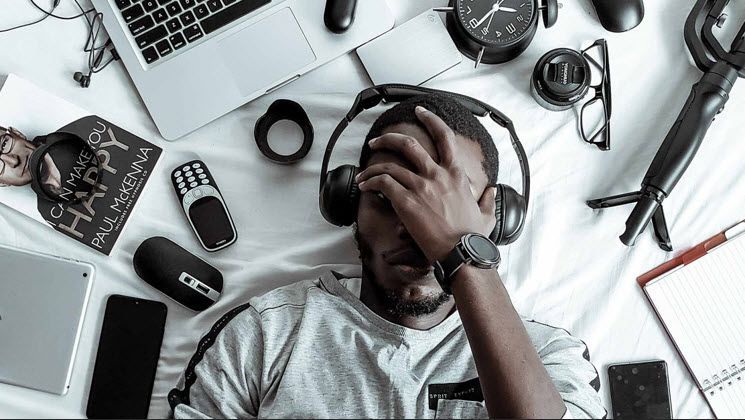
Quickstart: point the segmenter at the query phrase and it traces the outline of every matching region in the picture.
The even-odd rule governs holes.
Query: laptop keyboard
[[[150,64],[198,40],[271,2],[271,0],[114,0],[119,9],[146,62]]]

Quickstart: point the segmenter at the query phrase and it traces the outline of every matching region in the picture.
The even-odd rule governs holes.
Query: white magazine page
[[[64,100],[45,91],[33,84],[15,75],[10,74],[0,88],[0,126],[7,127],[14,127],[20,131],[30,140],[37,136],[48,134],[55,131],[69,123],[90,114],[82,109]],[[28,184],[23,186],[6,186],[0,187],[0,203],[36,220],[41,223],[47,223],[38,212],[36,195]]]

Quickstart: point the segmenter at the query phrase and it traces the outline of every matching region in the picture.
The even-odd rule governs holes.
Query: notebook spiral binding
[[[703,385],[703,392],[712,396],[720,391],[724,391],[726,387],[732,386],[735,381],[741,381],[745,380],[745,359],[741,359],[739,363],[739,369],[736,364],[732,364],[729,369],[722,370],[721,375],[713,375],[711,380],[704,380]]]

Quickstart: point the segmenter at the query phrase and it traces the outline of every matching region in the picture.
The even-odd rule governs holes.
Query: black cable
[[[103,26],[102,22],[103,14],[99,12],[94,15],[92,20],[86,13],[85,17],[89,25],[89,31],[84,48],[84,52],[89,53],[88,62],[89,72],[88,77],[99,72],[105,68],[116,59],[116,57],[112,52],[112,56],[102,64],[101,63],[107,47],[111,46],[111,39],[109,38],[100,46],[96,46],[96,42]],[[78,0],[74,0],[80,10],[83,11],[83,7]]]
[[[73,0],[81,11],[81,15],[83,15],[88,23],[89,27],[89,31],[84,48],[84,52],[89,53],[88,63],[92,73],[97,73],[113,61],[117,59],[113,52],[111,58],[101,65],[101,61],[103,57],[103,50],[98,56],[94,56],[93,53],[106,49],[111,43],[110,37],[102,46],[96,47],[95,44],[101,29],[103,16],[100,12],[95,14],[92,20],[89,18],[88,13],[94,9],[85,12],[79,0]],[[98,27],[95,26],[98,22]]]
[[[50,17],[61,20],[73,20],[84,17],[88,25],[88,33],[85,44],[83,48],[84,52],[88,54],[88,73],[85,77],[82,72],[75,75],[76,79],[80,76],[87,78],[85,86],[89,85],[91,75],[99,72],[105,68],[112,62],[118,59],[118,55],[111,50],[112,56],[102,63],[106,50],[112,43],[110,37],[101,45],[97,46],[96,44],[103,26],[102,22],[103,14],[92,8],[87,10],[83,7],[79,0],[73,0],[80,12],[80,13],[70,16],[63,16],[53,13],[59,6],[62,0],[53,0],[52,5],[50,10],[46,10],[39,5],[35,0],[28,0],[34,7],[44,13],[44,16],[34,21],[6,29],[0,29],[0,33],[8,32],[40,23]],[[95,13],[92,18],[88,15]],[[85,85],[81,82],[81,86]]]
[[[45,16],[35,21],[24,24],[9,28],[5,29],[0,29],[0,33],[8,32],[26,27],[34,25],[43,21],[51,15],[45,15]]]
[[[54,0],[52,7],[49,11],[47,11],[41,8],[32,0],[30,0],[38,9],[42,11],[45,15],[38,20],[23,24],[13,27],[4,29],[0,29],[0,33],[3,33],[13,31],[19,29],[37,24],[43,21],[49,17],[53,15],[54,10],[58,7],[60,0]]]
[[[89,17],[88,16],[89,13],[95,10],[96,9],[90,9],[87,11],[84,10],[83,7],[79,1],[80,0],[74,0],[74,1],[78,8],[81,12],[81,15],[85,16],[86,21],[89,23],[90,26],[91,22],[91,21]]]
[[[33,6],[44,14],[44,16],[34,21],[4,29],[0,29],[0,33],[8,32],[30,26],[37,24],[51,17],[61,20],[74,20],[79,18],[85,16],[90,25],[90,20],[87,15],[90,13],[95,11],[95,9],[84,10],[82,6],[77,0],[75,1],[81,13],[71,16],[60,16],[53,13],[59,6],[61,0],[53,0],[52,8],[48,11],[37,4],[35,0],[28,0]]]
[[[73,20],[85,16],[89,13],[93,12],[96,9],[91,9],[84,11],[80,6],[81,13],[77,15],[71,16],[62,16],[56,15],[52,13],[56,8],[61,0],[55,0],[55,4],[56,4],[50,12],[46,11],[35,2],[35,0],[29,0],[32,4],[36,8],[49,16],[62,20]]]

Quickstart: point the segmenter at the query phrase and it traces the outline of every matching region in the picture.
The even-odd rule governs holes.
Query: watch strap
[[[452,294],[451,283],[455,273],[464,265],[468,262],[468,258],[464,253],[461,246],[461,242],[459,242],[447,256],[441,261],[436,261],[434,265],[434,270],[435,276],[442,288],[447,293]]]
[[[462,249],[461,243],[458,243],[450,253],[440,262],[447,277],[451,277],[460,269],[462,265],[466,264],[469,259],[465,254]]]
[[[446,293],[452,294],[451,283],[456,273],[465,265],[471,265],[483,269],[492,269],[498,267],[501,261],[501,257],[499,251],[494,243],[488,238],[482,235],[469,234],[463,236],[450,252],[440,261],[435,261],[434,266],[434,274],[438,282]],[[488,261],[484,259],[479,255],[470,250],[466,242],[475,236],[479,236],[482,240],[488,241],[493,246],[496,253],[496,258]]]

